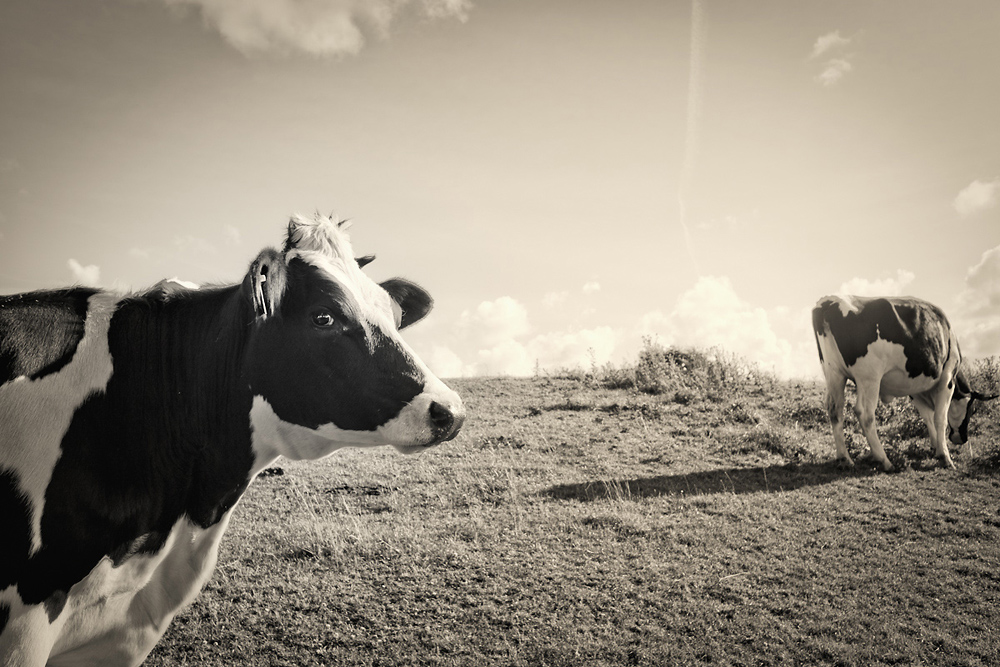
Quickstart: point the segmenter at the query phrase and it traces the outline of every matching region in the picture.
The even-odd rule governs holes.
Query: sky
[[[435,311],[404,335],[432,370],[445,377],[532,373],[633,361],[644,343],[726,349],[784,377],[819,377],[820,370],[808,311],[826,294],[913,295],[935,302],[949,315],[967,357],[1000,354],[1000,18],[996,0],[801,1],[797,0],[254,0],[6,0],[0,4],[0,294],[84,283],[132,291],[173,276],[200,284],[239,282],[261,248],[279,245],[290,214],[320,212],[350,219],[355,254],[377,254],[366,270],[376,280],[402,275],[423,285],[435,297]]]

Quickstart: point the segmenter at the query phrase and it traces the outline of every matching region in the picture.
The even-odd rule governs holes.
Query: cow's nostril
[[[449,433],[454,423],[455,417],[451,410],[437,402],[432,402],[430,406],[430,420],[435,429],[440,433],[445,434]]]

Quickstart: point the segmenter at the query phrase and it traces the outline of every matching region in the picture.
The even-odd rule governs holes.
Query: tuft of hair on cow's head
[[[347,280],[360,289],[359,294],[367,294],[375,303],[381,299],[369,291],[376,285],[359,270],[375,259],[374,255],[354,257],[347,231],[350,222],[338,220],[335,216],[317,215],[311,218],[295,215],[289,220],[287,234],[283,250],[285,263],[299,259],[327,271],[338,280]],[[378,284],[390,298],[397,328],[402,329],[422,319],[432,308],[433,300],[423,288],[413,282],[399,278],[394,278]]]
[[[350,247],[345,231],[351,226],[349,220],[339,220],[333,216],[316,215],[311,218],[295,214],[289,220],[284,248],[286,253],[292,250],[312,251],[319,252],[332,257],[340,257],[344,249]]]
[[[274,315],[277,311],[286,286],[287,275],[284,255],[271,247],[263,250],[253,262],[243,283],[243,290],[248,300],[252,302],[256,319],[266,319]]]

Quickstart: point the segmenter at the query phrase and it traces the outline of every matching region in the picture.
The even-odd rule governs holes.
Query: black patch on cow
[[[16,582],[30,551],[31,540],[30,507],[28,500],[23,494],[18,484],[18,477],[10,470],[0,469],[0,544],[0,591]]]
[[[819,336],[825,335],[823,312],[822,307],[818,306],[812,310],[812,321],[815,334],[819,357],[822,363],[824,360],[822,349],[819,343]]]
[[[154,531],[140,536],[129,542],[125,542],[119,545],[111,552],[108,555],[115,567],[119,566],[135,555],[150,554],[158,552],[166,542],[169,536],[169,532]]]
[[[89,298],[99,290],[89,288],[75,288],[62,290],[42,291],[0,297],[0,385],[20,376],[36,379],[57,372],[70,362],[84,333]]]
[[[861,304],[861,309],[843,314],[837,300],[825,300],[813,310],[813,325],[818,335],[824,335],[823,322],[827,324],[847,367],[851,367],[867,353],[869,346],[879,338],[902,346],[906,360],[906,372],[911,377],[924,376],[936,378],[940,375],[945,360],[950,350],[944,349],[940,337],[936,336],[943,324],[947,331],[948,323],[944,313],[930,304],[880,298],[857,299]]]
[[[59,595],[86,576],[103,557],[110,557],[116,566],[131,556],[159,551],[175,523],[184,515],[203,529],[215,524],[246,488],[253,460],[249,419],[252,396],[239,371],[253,316],[250,306],[236,286],[167,296],[160,291],[123,300],[111,320],[107,341],[115,369],[104,391],[92,394],[78,407],[62,441],[62,453],[52,473],[41,521],[42,549],[16,566],[19,593],[26,604],[47,603],[53,611]]]
[[[340,287],[327,279],[316,267],[295,258],[288,265],[287,285],[278,316],[260,322],[247,356],[251,363],[246,373],[255,394],[263,396],[282,420],[311,428],[330,423],[343,430],[372,431],[392,419],[424,389],[411,358],[391,340],[373,328],[369,340]],[[320,309],[332,313],[337,326],[317,328],[311,316]]]
[[[48,619],[50,624],[56,620],[64,608],[68,597],[66,592],[59,590],[53,593],[44,603]]]
[[[964,369],[960,368],[954,378],[954,388],[953,397],[961,399],[972,394],[971,386],[964,372]]]
[[[2,635],[4,631],[9,620],[10,614],[10,608],[5,604],[0,603],[0,635]]]
[[[966,443],[968,439],[968,430],[971,418],[975,411],[975,398],[971,396],[973,392],[963,369],[960,368],[956,374],[954,380],[954,388],[952,401],[959,400],[968,397],[969,399],[962,422],[957,430],[962,444]],[[949,439],[956,430],[949,423],[948,428],[948,435]]]

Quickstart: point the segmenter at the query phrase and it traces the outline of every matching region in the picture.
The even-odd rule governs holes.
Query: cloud
[[[594,328],[532,334],[526,307],[512,297],[504,296],[494,300],[481,302],[476,308],[463,311],[454,326],[449,328],[451,338],[432,346],[425,360],[434,372],[445,377],[488,375],[528,376],[534,374],[538,369],[589,368],[592,363],[605,364],[618,352],[623,333],[606,325]],[[558,292],[549,301],[559,301],[564,293]]]
[[[838,57],[829,57],[826,61],[821,72],[815,78],[818,82],[827,87],[835,85],[849,72],[853,70],[853,62],[854,54],[844,54],[842,49],[852,43],[852,38],[846,38],[840,35],[839,30],[819,36],[816,40],[808,59],[814,60],[834,52],[842,52]]]
[[[510,339],[522,336],[529,331],[527,309],[512,297],[503,296],[493,301],[484,301],[473,310],[466,310],[460,316],[456,328],[459,336],[477,341],[484,347],[491,347]]]
[[[969,270],[966,277],[964,290],[959,294],[955,320],[955,325],[964,353],[974,357],[1000,354],[1000,245],[983,253],[980,262]]]
[[[963,217],[972,215],[996,206],[1000,193],[1000,177],[989,181],[976,180],[959,192],[952,204],[955,210]]]
[[[462,377],[472,375],[467,371],[466,366],[458,355],[448,347],[444,346],[436,345],[432,347],[431,352],[424,361],[433,373],[439,377],[447,378]]]
[[[845,38],[840,35],[839,30],[837,30],[823,35],[817,38],[809,59],[815,59],[827,52],[850,44],[852,40],[849,38]]]
[[[494,375],[527,376],[532,375],[536,364],[525,345],[513,339],[506,339],[487,349],[478,350],[476,361],[467,371],[472,375]]]
[[[898,269],[895,276],[872,280],[856,277],[842,284],[837,293],[843,295],[870,296],[902,296],[905,290],[915,278],[915,274],[906,270]]]
[[[772,321],[772,315],[762,308],[754,306],[740,298],[727,277],[701,276],[693,287],[679,297],[672,312],[667,315],[657,310],[644,315],[638,328],[643,335],[652,336],[663,344],[703,349],[717,347],[738,355],[784,377],[811,376],[817,372],[818,365],[815,359],[815,344],[807,330],[808,316],[803,314],[800,322],[796,322],[794,328],[797,334],[795,344],[776,333]]]
[[[588,369],[593,365],[601,366],[611,361],[619,350],[619,345],[623,336],[622,331],[606,326],[580,330],[553,332],[537,335],[527,340],[505,339],[490,347],[477,350],[473,363],[461,365],[462,375],[495,375],[528,376],[539,370],[573,369],[580,368]],[[448,362],[447,358],[435,361]]]
[[[530,355],[545,367],[560,368],[573,368],[579,366],[586,368],[592,363],[602,365],[612,360],[622,336],[621,332],[608,326],[564,332],[557,332],[539,335],[530,340],[526,347]]]
[[[100,282],[100,268],[96,265],[90,265],[84,266],[71,257],[66,264],[71,271],[75,282],[82,285],[93,286],[98,286]]]
[[[193,7],[200,12],[205,23],[220,33],[228,43],[245,55],[272,53],[285,54],[300,53],[321,57],[353,55],[361,51],[367,40],[367,35],[386,37],[393,20],[401,13],[411,7],[428,19],[454,18],[466,22],[471,6],[471,0],[162,0],[167,6],[179,8]]]
[[[973,289],[982,292],[990,292],[993,296],[991,308],[1000,308],[1000,246],[983,253],[980,262],[968,271],[965,284]]]
[[[461,314],[454,326],[444,328],[448,333],[430,345],[430,352],[422,355],[430,368],[443,377],[490,375],[528,376],[536,372],[570,368],[588,369],[593,365],[634,363],[645,337],[652,337],[662,344],[703,349],[718,347],[737,355],[783,377],[816,377],[819,371],[810,317],[811,303],[792,308],[762,309],[743,300],[726,277],[702,277],[678,298],[671,312],[650,311],[630,324],[539,332],[530,323],[528,309],[512,297],[506,296],[483,302]]]
[[[842,79],[845,74],[853,69],[851,62],[843,58],[838,59],[832,59],[827,62],[825,68],[815,79],[828,87],[834,85]]]
[[[549,292],[544,295],[542,299],[542,304],[545,308],[550,310],[567,305],[571,297],[571,292],[564,290],[563,291]],[[591,295],[601,290],[601,285],[596,281],[587,281],[581,288],[580,292],[585,295]]]
[[[552,292],[545,294],[542,300],[543,306],[548,309],[552,309],[566,304],[569,297],[569,292],[565,291],[561,291],[559,292]]]
[[[423,12],[429,17],[434,19],[455,17],[464,22],[468,20],[468,14],[472,4],[470,0],[423,0]]]

